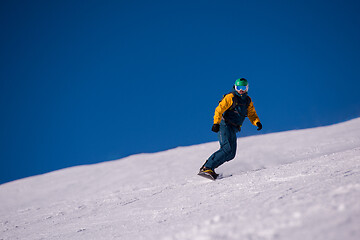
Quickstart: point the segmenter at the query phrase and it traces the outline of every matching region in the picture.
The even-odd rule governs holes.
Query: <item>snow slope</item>
[[[343,123],[331,126],[248,137],[238,139],[238,150],[236,158],[220,167],[217,171],[225,175],[234,174],[214,182],[195,175],[198,169],[212,152],[218,149],[218,143],[214,142],[187,147],[182,147],[158,153],[134,155],[120,160],[93,165],[74,167],[0,185],[0,239],[122,239],[126,240],[143,239],[151,240],[160,239],[168,240],[177,239],[201,240],[212,239],[233,240],[250,239],[360,239],[360,118]]]

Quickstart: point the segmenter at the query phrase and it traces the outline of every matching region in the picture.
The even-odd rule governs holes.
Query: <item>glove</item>
[[[257,129],[259,132],[262,128],[262,124],[260,122],[256,122],[258,123],[256,124],[258,128]]]
[[[216,133],[219,132],[220,126],[219,124],[213,124],[212,129],[212,131]]]

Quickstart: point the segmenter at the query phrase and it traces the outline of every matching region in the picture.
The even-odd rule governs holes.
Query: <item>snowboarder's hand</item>
[[[262,128],[262,124],[260,122],[256,122],[258,123],[256,124],[258,128],[257,129],[259,132]]]
[[[218,131],[219,133],[220,125],[218,124],[213,124],[212,129],[212,131],[217,133]]]

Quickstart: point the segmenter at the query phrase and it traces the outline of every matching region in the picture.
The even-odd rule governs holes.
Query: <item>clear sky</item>
[[[263,125],[263,131],[257,132],[247,119],[238,137],[327,125],[344,121],[360,116],[360,2],[341,0],[307,1],[119,1],[28,1],[2,0],[0,4],[0,142],[0,183],[76,165],[94,163],[117,159],[137,153],[161,151],[179,146],[193,145],[217,140],[217,135],[211,131],[214,110],[223,94],[230,92],[234,81],[241,76],[247,78],[250,86],[249,93]],[[199,158],[199,167],[206,160]]]

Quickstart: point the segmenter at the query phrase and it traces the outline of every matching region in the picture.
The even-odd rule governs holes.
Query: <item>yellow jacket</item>
[[[229,116],[233,118],[235,117],[233,116],[237,116],[238,119],[231,119],[232,121],[230,122],[235,122],[241,127],[242,124],[246,116],[246,114],[252,124],[256,126],[256,124],[261,121],[260,120],[256,112],[252,101],[250,97],[247,97],[250,99],[250,103],[246,109],[244,104],[238,104],[239,109],[234,109],[237,114],[233,114]],[[237,97],[235,92],[230,92],[232,93],[227,94],[220,102],[218,106],[216,107],[214,117],[214,124],[219,124],[223,118],[223,114],[231,107],[235,107],[237,106],[233,106],[235,97],[240,98],[238,95]],[[227,116],[225,119],[228,120]],[[238,113],[241,112],[240,114]]]

